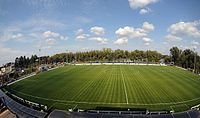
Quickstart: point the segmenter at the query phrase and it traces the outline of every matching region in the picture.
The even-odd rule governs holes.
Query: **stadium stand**
[[[9,97],[1,90],[0,91],[0,97],[6,107],[10,108],[8,109],[11,110],[13,113],[18,114],[16,115],[20,118],[44,118],[47,114],[48,113],[38,111],[22,105],[13,100]]]
[[[49,114],[48,118],[66,118],[70,117],[69,111],[68,113],[64,111],[59,110],[55,110],[53,111]]]
[[[9,110],[8,109],[3,103],[2,99],[0,99],[0,118],[14,118],[18,117]]]
[[[38,111],[28,107],[24,106],[17,102],[12,99],[8,96],[1,90],[0,91],[0,96],[1,100],[0,109],[3,110],[5,105],[12,113],[16,114],[17,117],[22,118],[65,118],[200,118],[200,114],[199,111],[195,110],[192,110],[184,112],[178,113],[174,113],[170,114],[163,111],[157,113],[153,112],[147,112],[147,110],[141,110],[137,111],[131,110],[130,111],[116,110],[108,109],[107,107],[107,110],[100,109],[96,110],[85,110],[87,111],[78,110],[76,110],[80,112],[72,112],[60,110],[53,110],[48,116],[48,113]],[[16,117],[12,117],[10,118],[14,118]],[[5,116],[8,118],[10,117]]]
[[[193,110],[186,112],[177,113],[169,114],[160,114],[154,115],[140,114],[119,114],[119,112],[118,110],[118,114],[110,112],[111,111],[107,112],[102,112],[102,111],[98,113],[86,112],[68,112],[60,110],[55,110],[53,111],[52,111],[48,117],[49,118],[200,118],[200,114],[197,110]],[[121,113],[122,111],[120,112]]]
[[[198,118],[200,118],[200,112],[199,114],[199,112],[195,110],[192,110],[188,112],[191,117],[192,118],[197,117],[195,116],[199,116]]]
[[[6,110],[6,106],[4,105],[2,100],[0,98],[0,113]]]

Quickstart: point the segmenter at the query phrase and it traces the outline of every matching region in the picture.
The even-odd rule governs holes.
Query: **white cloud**
[[[21,33],[19,33],[15,35],[12,35],[12,39],[21,40],[23,36]]]
[[[191,43],[191,48],[196,49],[200,46],[199,42],[197,42],[193,40]]]
[[[199,42],[193,41],[192,40],[192,45],[200,45]]]
[[[107,38],[99,37],[104,34],[105,34],[105,29],[102,27],[94,26],[96,27],[91,27],[90,30],[90,32],[96,35],[99,35],[97,36],[93,36],[91,33],[91,35],[86,33],[85,34],[83,29],[78,29],[76,32],[76,39],[79,40],[93,40],[100,44],[107,44],[108,43],[108,39]]]
[[[107,44],[108,43],[108,39],[107,38],[97,37],[93,37],[91,38],[90,39],[90,40],[94,40],[98,42],[100,44]]]
[[[40,18],[33,18],[25,21],[16,21],[12,23],[11,23],[7,26],[1,27],[0,30],[0,41],[8,41],[13,40],[22,41],[22,39],[29,40],[29,41],[33,39],[33,38],[36,39],[35,35],[34,37],[28,34],[36,33],[40,33],[44,31],[46,31],[50,29],[55,29],[55,28],[60,30],[61,29],[66,28],[66,23],[61,22],[59,21],[51,20]],[[42,37],[36,38],[39,40]]]
[[[31,35],[24,34],[15,32],[7,32],[5,33],[4,31],[4,34],[0,36],[0,41],[6,42],[7,41],[14,41],[23,42],[31,38]]]
[[[200,29],[198,29],[200,25],[200,20],[196,21],[190,22],[179,22],[171,25],[167,30],[169,33],[169,34],[165,36],[165,39],[169,41],[181,41],[182,39],[189,38],[200,38]]]
[[[66,40],[69,38],[65,36],[63,36],[60,34],[55,32],[49,31],[44,31],[46,32],[42,32],[44,33],[42,34],[48,45],[54,45],[55,44],[57,40]]]
[[[132,9],[143,8],[150,4],[152,4],[157,2],[160,0],[128,0],[129,2],[129,4]]]
[[[0,50],[1,48],[0,55],[1,58],[0,63],[0,67],[3,63],[4,64],[8,62],[14,61],[14,59],[18,56],[24,55],[25,53],[25,52],[14,49],[9,48],[4,46],[0,44]]]
[[[149,8],[142,8],[139,13],[142,15],[147,14],[151,12],[151,9]]]
[[[136,29],[132,27],[127,26],[123,28],[119,28],[115,33],[118,37],[122,37],[135,38],[139,38],[143,37],[147,35],[145,31],[144,30],[140,28],[136,28]]]
[[[2,34],[4,35],[0,35],[0,41],[7,41],[11,39],[12,38],[12,34]]]
[[[79,29],[76,31],[76,35],[79,35],[84,33],[84,30],[83,29]]]
[[[13,26],[9,26],[5,27],[1,27],[0,30],[0,41],[5,41],[14,40],[19,38],[22,37],[22,34],[18,32],[20,32],[20,28]]]
[[[50,45],[54,45],[56,42],[56,40],[52,38],[47,38],[49,39],[46,39],[47,44]]]
[[[88,34],[84,33],[84,30],[82,29],[78,29],[76,32],[76,37],[74,37],[78,40],[86,40],[91,36]]]
[[[33,17],[27,20],[10,22],[10,23],[6,25],[2,25],[0,28],[0,44],[2,44],[7,43],[6,47],[2,47],[1,45],[0,57],[2,57],[0,61],[8,59],[13,59],[17,56],[32,54],[35,49],[34,46],[41,48],[46,47],[51,47],[47,45],[51,44],[52,45],[54,41],[52,39],[52,38],[47,40],[43,35],[44,32],[49,30],[50,29],[55,29],[59,31],[63,30],[65,28],[66,30],[66,22],[63,22],[59,20],[51,20],[38,17]],[[54,38],[56,42],[58,38],[60,40],[65,40],[68,38],[65,36],[63,36],[58,33],[54,32],[53,35],[48,34]],[[29,47],[27,51],[27,53],[23,53],[22,55],[23,50],[16,51],[16,49],[22,49],[25,47],[19,47],[21,42],[22,42],[26,45],[23,46]],[[53,36],[57,35],[57,34],[61,35],[56,38]],[[3,56],[4,53],[7,56]],[[10,61],[11,60],[7,60],[6,62]],[[12,46],[12,48],[8,47],[11,46]],[[47,37],[48,36],[47,33],[46,36]],[[48,54],[50,53],[45,53]]]
[[[123,28],[118,28],[120,29],[116,30],[115,34],[117,35],[117,41],[113,42],[116,44],[126,44],[128,41],[128,39],[143,39],[143,38],[148,36],[148,33],[154,30],[155,29],[153,24],[146,22],[144,22],[142,28],[136,28],[127,26]],[[150,45],[150,40],[149,43]]]
[[[147,32],[154,31],[154,29],[155,29],[153,24],[146,22],[144,22],[142,28]]]
[[[103,27],[95,26],[96,27],[91,27],[90,32],[95,34],[98,35],[104,35],[105,33],[105,29]]]
[[[114,44],[121,45],[126,45],[128,42],[128,38],[124,37],[120,38],[118,38],[114,43]]]
[[[200,38],[200,29],[199,31],[198,26],[200,26],[200,19],[199,21],[189,22],[180,22],[173,24],[168,28],[168,32],[174,35],[179,36],[190,36],[196,38]]]
[[[45,31],[43,34],[43,35],[45,38],[56,37],[54,38],[59,37],[59,34],[54,32],[49,31]]]
[[[145,37],[141,39],[144,41],[144,45],[150,45],[151,42],[153,42],[153,40],[149,38]]]
[[[50,31],[45,31],[43,34],[44,38],[49,39],[47,38],[51,38],[59,40],[66,40],[69,38],[66,36],[64,36],[58,33]]]
[[[169,34],[166,36],[165,37],[166,40],[171,42],[172,41],[181,41],[183,39],[180,37],[178,37],[174,35],[170,34]]]
[[[63,29],[67,27],[66,23],[60,21],[54,20],[45,19],[41,18],[34,18],[30,19],[26,21],[22,22],[23,21],[17,22],[14,24],[12,25],[16,25],[15,26],[20,28],[21,30],[31,32],[38,32],[45,31],[51,29],[55,29],[56,27],[57,31],[59,29]]]
[[[149,32],[154,30],[154,28],[153,24],[147,23],[149,22],[144,22],[142,28],[135,28],[127,26],[123,28],[120,28],[115,32],[118,37],[123,37],[136,38],[140,38],[148,35],[146,34],[149,33]]]
[[[88,39],[90,35],[88,34],[79,34],[81,35],[77,35],[76,38],[78,40],[84,40]]]
[[[27,0],[29,1],[25,0],[22,0],[23,4],[29,5],[28,6],[38,10],[38,9],[42,9],[51,10],[55,8],[62,7],[68,4],[69,3],[65,0],[58,0],[60,1],[52,0]]]

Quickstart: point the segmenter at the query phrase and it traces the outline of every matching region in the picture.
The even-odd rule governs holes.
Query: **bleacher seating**
[[[8,109],[4,104],[3,100],[1,98],[0,100],[0,118],[16,118],[16,115],[14,114],[9,110]]]
[[[17,114],[18,117],[23,118],[44,118],[47,114],[48,113],[38,111],[28,107],[24,106],[13,100],[0,90],[0,97],[3,98],[6,105],[13,113]]]
[[[185,113],[178,113],[172,115],[176,118],[190,118],[190,117],[187,112],[183,112]]]
[[[188,112],[191,117],[191,118],[195,118],[195,117],[199,116],[199,118],[200,118],[200,113],[196,110],[192,110]]]
[[[0,114],[6,110],[7,109],[5,105],[4,105],[2,100],[0,98]]]
[[[120,112],[119,111],[111,112],[112,111],[97,112],[94,110],[90,110],[90,112],[86,111],[88,112],[70,112],[66,113],[66,111],[59,110],[58,112],[58,110],[54,110],[48,117],[49,118],[58,118],[56,117],[60,115],[58,114],[66,114],[61,118],[70,118],[68,117],[77,118],[200,118],[200,114],[197,110],[193,110],[179,113],[167,114],[153,114],[155,115],[149,114],[120,114],[121,112],[121,110],[120,113],[116,113],[116,112]]]
[[[72,117],[79,118],[95,118],[99,117],[104,118],[115,118],[113,117],[120,118],[200,118],[200,114],[199,111],[195,110],[188,111],[179,113],[168,114],[162,111],[163,112],[153,113],[155,112],[149,113],[148,111],[148,114],[145,110],[137,111],[132,110],[128,111],[101,110],[100,109],[98,110],[89,110],[81,112],[68,112],[60,110],[55,110],[49,114],[48,118],[55,118],[59,117],[64,118]],[[44,118],[47,114],[48,113],[38,111],[28,107],[24,106],[13,100],[0,90],[0,98],[4,98],[2,99],[0,99],[0,111],[3,107],[4,109],[3,104],[6,104],[6,108],[7,107],[20,118]]]

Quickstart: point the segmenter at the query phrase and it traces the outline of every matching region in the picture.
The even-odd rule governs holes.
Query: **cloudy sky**
[[[83,51],[106,48],[119,49],[133,50],[137,49],[142,50],[156,50],[164,54],[169,54],[169,49],[173,46],[177,46],[182,49],[188,48],[192,49],[195,48],[200,54],[200,1],[198,0],[0,0],[0,65],[9,61],[14,61],[16,56],[25,55],[29,56],[33,54],[42,55],[52,55],[56,53],[70,51]],[[38,52],[40,48],[42,52]]]

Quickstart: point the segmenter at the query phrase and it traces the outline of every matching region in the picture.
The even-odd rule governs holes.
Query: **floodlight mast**
[[[194,73],[196,73],[196,56],[195,47],[194,50]]]
[[[40,64],[40,58],[41,54],[40,56],[41,50],[41,48],[39,48],[39,58],[38,62],[39,60],[39,66]]]
[[[64,61],[68,63],[68,57],[66,55],[66,60]],[[69,52],[68,48],[67,50],[66,48],[66,54],[70,53]]]
[[[42,40],[40,40],[39,51],[38,49],[39,53],[38,55],[39,57],[39,58],[38,63],[40,67],[41,59],[40,61],[41,54],[42,44]]]

